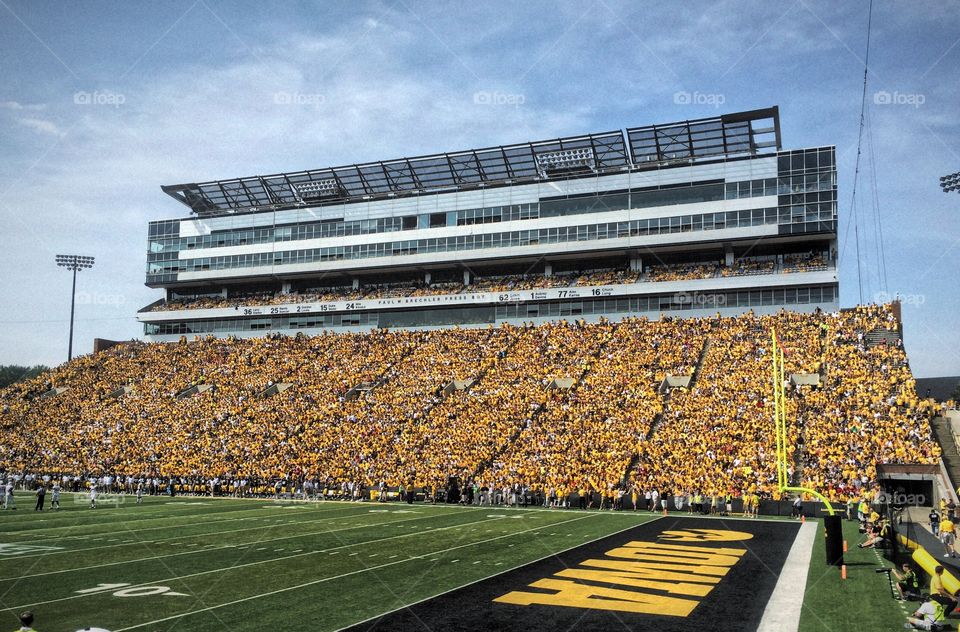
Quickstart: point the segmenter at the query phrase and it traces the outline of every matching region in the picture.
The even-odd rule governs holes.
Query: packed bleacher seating
[[[666,264],[649,266],[646,271],[646,280],[653,282],[675,281],[705,278],[710,278],[716,276],[720,268],[718,264],[714,263],[708,264],[691,263],[687,264]]]
[[[179,297],[154,306],[150,311],[167,311],[187,309],[232,308],[256,305],[274,305],[291,303],[324,302],[346,300],[357,300],[365,296],[368,290],[356,290],[351,287],[340,287],[321,290],[309,290],[301,292],[285,293],[259,292],[227,297],[217,296]]]
[[[804,445],[791,459],[791,478],[845,499],[874,484],[877,462],[936,463],[940,450],[931,437],[926,403],[918,399],[902,344],[870,343],[869,333],[900,327],[887,307],[869,306],[834,314],[779,313],[775,315],[540,325],[265,338],[238,340],[209,338],[170,344],[131,343],[78,359],[0,391],[0,471],[25,474],[167,477],[267,481],[302,477],[331,484],[443,486],[449,476],[491,487],[522,486],[558,495],[585,488],[608,491],[627,480],[641,489],[706,494],[775,494],[775,468],[770,391],[770,330],[775,327],[786,354],[787,373],[818,373],[823,386],[790,387],[787,400],[791,445]],[[693,375],[690,387],[661,388],[666,376]]]
[[[931,442],[927,419],[934,411],[929,402],[920,401],[902,344],[868,344],[867,333],[877,330],[898,331],[899,325],[890,311],[877,306],[864,306],[846,312],[844,319],[824,331],[824,388],[803,393],[800,399],[805,410],[806,442],[803,464],[804,481],[842,497],[851,495],[875,478],[877,463],[934,462],[939,453],[937,444]]]
[[[783,313],[776,316],[701,321],[701,330],[708,339],[706,351],[695,382],[690,389],[675,389],[671,394],[667,410],[656,432],[656,440],[642,444],[635,479],[650,488],[678,490],[712,496],[730,494],[738,496],[754,487],[769,494],[774,491],[776,476],[770,353],[771,327],[776,326],[781,344],[791,350],[786,364],[786,373],[805,373],[818,371],[818,317],[796,313]],[[795,418],[795,402],[788,399],[788,419]]]
[[[768,274],[778,271],[794,273],[827,269],[827,264],[822,255],[807,254],[786,256],[780,269],[773,258],[740,257],[729,267],[715,263],[686,263],[649,265],[644,273],[625,269],[600,269],[581,272],[560,272],[547,276],[541,273],[475,277],[469,285],[451,281],[428,283],[414,282],[333,287],[307,289],[285,293],[277,292],[253,292],[225,297],[217,295],[204,295],[193,297],[177,297],[152,306],[149,311],[167,311],[187,309],[236,308],[247,306],[381,299],[385,298],[412,297],[470,292],[503,292],[550,288],[693,280],[705,278]]]
[[[566,398],[560,390],[521,433],[505,454],[495,460],[487,477],[502,485],[521,485],[540,479],[546,490],[564,496],[584,488],[606,490],[620,482],[638,444],[646,438],[652,421],[662,412],[663,402],[658,390],[666,375],[688,375],[696,363],[700,351],[695,321],[652,321],[631,319],[617,325],[603,340],[597,356],[585,367],[581,386]]]
[[[828,269],[828,263],[822,254],[807,253],[807,254],[784,255],[783,273],[791,273],[817,271]]]
[[[419,456],[418,479],[430,484],[438,484],[450,475],[466,478],[471,476],[485,460],[505,449],[521,429],[530,424],[554,394],[547,387],[552,380],[573,377],[578,379],[609,333],[611,325],[604,323],[591,326],[561,322],[547,327],[507,328],[515,333],[512,345],[500,352],[496,363],[489,367],[479,382],[469,389],[454,392],[435,408],[432,415],[419,424],[411,425],[405,450],[407,454]]]
[[[733,266],[721,268],[721,276],[725,277],[736,276],[766,274],[770,274],[776,272],[776,262],[771,259],[761,259],[741,258],[736,260]]]

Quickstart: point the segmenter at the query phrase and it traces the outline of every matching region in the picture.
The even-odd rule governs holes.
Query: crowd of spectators
[[[693,321],[651,321],[630,318],[604,334],[599,350],[584,367],[579,386],[568,395],[559,391],[520,433],[507,451],[493,462],[487,477],[498,485],[521,485],[540,480],[547,495],[562,498],[582,490],[598,490],[605,493],[619,485],[638,443],[647,437],[652,422],[663,409],[659,388],[666,375],[688,375],[696,363],[700,350],[696,327]]]
[[[807,253],[803,254],[785,255],[783,263],[783,273],[790,273],[825,270],[829,267],[826,258],[821,254]]]
[[[386,284],[316,288],[287,292],[248,292],[231,296],[207,295],[192,297],[176,297],[151,307],[150,311],[167,311],[187,309],[234,308],[249,306],[363,300],[453,294],[468,292],[503,292],[555,288],[692,280],[706,278],[767,274],[778,271],[777,262],[770,258],[745,257],[736,260],[732,267],[714,263],[682,263],[649,265],[643,273],[626,269],[602,269],[579,272],[559,272],[548,276],[541,273],[476,277],[469,284],[453,281],[427,283],[421,282],[402,282]],[[822,256],[807,255],[785,256],[782,272],[798,272],[825,269],[826,263]]]
[[[647,487],[678,489],[690,494],[700,494],[712,497],[727,494],[739,496],[754,492],[772,495],[776,486],[776,453],[773,429],[773,406],[770,383],[771,376],[770,331],[775,325],[782,344],[792,350],[786,366],[786,372],[814,372],[818,369],[817,317],[785,312],[776,316],[744,317],[733,319],[706,319],[699,322],[699,329],[707,339],[703,362],[690,388],[679,387],[671,391],[667,408],[656,431],[655,439],[638,445],[640,457],[634,479]],[[787,419],[796,418],[795,401],[788,400]]]
[[[758,259],[742,258],[735,261],[734,265],[730,267],[722,267],[719,274],[724,277],[751,275],[768,274],[775,272],[776,268],[776,262],[772,259]]]
[[[646,270],[645,280],[652,282],[658,282],[688,280],[693,279],[710,278],[716,276],[720,269],[719,263],[685,263],[683,264],[661,264],[648,266]]]
[[[0,392],[0,471],[22,474],[220,479],[264,481],[310,479],[330,485],[442,487],[451,476],[489,488],[525,487],[556,499],[587,488],[615,498],[657,489],[660,495],[722,499],[728,495],[776,497],[776,467],[772,424],[770,332],[775,327],[785,352],[786,372],[818,375],[820,385],[789,387],[786,402],[789,433],[791,480],[841,499],[857,496],[876,482],[876,463],[935,463],[940,453],[927,421],[933,410],[918,397],[901,344],[873,344],[868,334],[900,327],[887,307],[869,306],[834,314],[780,313],[776,315],[555,324],[424,331],[391,331],[235,340],[208,338],[169,344],[131,343],[78,359]],[[694,376],[689,388],[664,389],[665,376]]]
[[[939,446],[932,440],[928,419],[934,411],[930,403],[918,397],[905,353],[898,335],[896,344],[869,343],[868,333],[883,330],[898,333],[899,323],[889,309],[874,304],[845,311],[841,318],[830,320],[824,330],[823,373],[823,388],[803,390],[801,399],[805,410],[805,449],[801,458],[805,483],[826,489],[836,496],[849,496],[875,479],[877,463],[935,463],[939,455]]]
[[[362,289],[355,289],[351,286],[310,289],[299,292],[281,293],[267,292],[250,292],[226,297],[217,295],[208,295],[193,297],[178,297],[164,302],[153,307],[150,311],[170,311],[188,309],[235,308],[247,306],[262,305],[276,305],[292,303],[324,302],[358,300],[373,290],[369,288]]]
[[[413,456],[419,480],[438,485],[451,475],[466,480],[479,470],[480,466],[505,449],[523,429],[530,427],[550,400],[565,399],[572,391],[550,388],[555,380],[578,379],[593,360],[604,341],[610,336],[613,325],[606,323],[592,325],[562,322],[538,327],[504,328],[513,335],[509,347],[501,350],[476,384],[467,389],[455,391],[434,408],[431,415],[418,424],[411,425],[404,448],[406,454]]]

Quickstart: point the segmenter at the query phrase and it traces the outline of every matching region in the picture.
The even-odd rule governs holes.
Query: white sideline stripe
[[[116,630],[115,632],[125,632],[132,630],[154,625],[168,621],[222,608],[253,600],[299,589],[386,567],[405,563],[412,560],[427,558],[436,554],[479,545],[528,532],[540,527],[532,527],[528,529],[448,548],[442,550],[410,557],[405,559],[365,568],[335,576],[315,580],[301,584],[247,597],[229,602],[167,617],[160,619]],[[563,524],[588,518],[600,514],[587,514],[559,522],[554,524]],[[494,519],[485,519],[477,522],[487,522]],[[628,529],[638,525],[631,525]]]
[[[329,529],[290,536],[286,536],[239,545],[233,544],[199,550],[189,551],[107,563],[101,564],[13,577],[0,578],[0,582],[17,581],[28,578],[46,576],[87,570],[117,565],[134,564],[158,559],[216,551],[225,549],[247,547],[258,544],[300,537],[307,537],[363,528],[374,527],[382,527],[413,520],[423,519],[425,517],[421,516],[386,522],[378,522],[361,525],[355,525],[347,526],[341,529]],[[304,524],[311,522],[320,522],[321,520],[304,522]],[[10,559],[22,559],[19,557]],[[434,518],[439,516],[430,516]]]
[[[170,582],[203,575],[221,572],[269,563],[318,554],[339,549],[361,546],[404,537],[408,537],[416,534],[408,533],[378,539],[343,545],[336,547],[280,557],[215,569],[179,576],[159,579],[125,586],[123,590],[145,586],[153,585],[159,582]],[[12,612],[25,608],[83,598],[101,594],[109,593],[114,589],[105,589],[94,592],[88,592],[46,601],[8,607],[5,609]],[[431,534],[436,532],[455,528],[450,526],[427,530]],[[258,551],[266,550],[267,546],[256,549]],[[381,523],[373,526],[383,526],[390,523]],[[301,536],[290,536],[282,539]],[[263,543],[258,541],[252,545]],[[423,518],[408,518],[414,520]],[[210,550],[204,550],[199,552],[207,552]],[[484,520],[474,522],[484,522]],[[416,559],[412,557],[408,559]]]
[[[352,623],[333,632],[339,632],[348,628],[364,624],[393,613],[475,584],[512,571],[544,560],[566,552],[618,534],[641,525],[652,523],[663,518],[662,514],[624,528],[592,539],[585,542],[579,543],[528,562],[523,562],[510,568],[501,570],[491,575],[463,584],[442,592],[376,615],[362,621]],[[498,566],[502,565],[503,561],[495,563]]]
[[[781,571],[776,586],[768,601],[756,632],[796,632],[799,626],[812,551],[816,538],[817,524],[812,521],[802,524]]]
[[[169,543],[173,545],[176,540],[184,538],[194,538],[208,536],[218,536],[222,534],[237,533],[246,531],[268,529],[293,525],[306,524],[341,518],[353,518],[352,513],[324,518],[315,516],[305,520],[292,521],[284,524],[273,524],[267,523],[252,527],[187,535],[179,535],[172,538],[163,539],[154,541],[155,545]],[[128,543],[121,543],[76,549],[69,549],[43,554],[29,554],[9,558],[19,560],[40,557],[48,557],[56,554],[71,553],[80,553],[88,551],[124,547],[143,544],[140,540]],[[187,543],[175,543],[182,546]]]

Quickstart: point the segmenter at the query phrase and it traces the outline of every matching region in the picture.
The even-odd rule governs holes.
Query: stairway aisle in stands
[[[672,389],[668,388],[663,388],[662,399],[663,403],[662,412],[656,415],[651,424],[650,429],[645,438],[645,441],[652,441],[657,429],[663,421],[664,415],[670,411],[669,407]],[[687,389],[691,390],[695,387],[702,367],[707,354],[711,346],[711,338],[707,336],[699,354],[697,362],[691,374]],[[625,488],[629,488],[631,480],[631,476],[637,465],[639,460],[639,453],[634,453],[627,467],[622,480],[622,483]]]
[[[794,487],[802,486],[803,459],[806,453],[806,431],[809,420],[807,408],[803,397],[797,397],[797,437],[795,445],[792,473],[790,477],[789,484]],[[821,360],[817,373],[820,378],[820,388],[824,388],[826,377],[825,346],[826,342],[826,332],[822,329],[818,342],[819,356]]]
[[[940,444],[942,453],[942,460],[950,478],[951,483],[956,490],[960,484],[960,452],[956,443],[950,424],[950,420],[944,417],[937,417],[932,420],[931,425],[935,439]]]
[[[592,362],[582,370],[571,387],[563,390],[563,397],[565,401],[576,395],[577,389],[583,385],[585,379],[612,339],[612,336],[602,341],[592,355]],[[477,468],[471,479],[479,481],[486,471],[513,446],[523,431],[524,426],[518,426],[505,445]],[[540,415],[547,409],[547,397],[546,395],[540,405],[530,418],[531,425],[535,424]]]

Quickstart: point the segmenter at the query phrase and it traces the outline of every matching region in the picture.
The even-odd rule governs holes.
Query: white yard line
[[[117,527],[124,527],[121,533],[139,533],[145,531],[169,529],[174,529],[180,527],[190,527],[213,524],[218,524],[248,519],[254,517],[260,517],[264,515],[255,508],[244,508],[235,510],[220,512],[211,515],[218,515],[242,512],[247,514],[243,516],[198,522],[178,524],[169,524],[135,529],[125,528],[125,525],[140,522],[166,519],[161,515],[155,517],[127,522],[117,521],[69,526],[50,527],[46,529],[76,529],[102,526],[118,533]],[[102,532],[92,534],[49,536],[39,539],[29,538],[22,542],[32,544],[50,541],[61,541],[65,539],[92,539],[98,536],[102,536]],[[172,519],[190,518],[190,514],[184,515],[178,514],[168,517]],[[323,511],[322,513],[330,513],[338,509],[332,509]],[[347,507],[340,507],[339,509],[351,509]],[[199,514],[204,516],[209,514]]]
[[[165,504],[150,503],[146,505],[141,505],[142,509],[130,509],[137,512],[138,521],[144,521],[154,519],[185,517],[190,517],[192,508],[188,506],[177,506],[169,507]],[[76,519],[84,517],[94,517],[108,515],[113,515],[114,510],[101,508],[101,511],[91,510],[85,507],[81,510],[66,510],[57,511],[48,508],[43,512],[43,516],[50,516],[45,520],[51,520],[59,517]],[[104,522],[79,522],[75,524],[67,524],[17,530],[9,533],[16,534],[29,534],[56,529],[67,529],[88,527],[116,525],[117,519]],[[244,507],[222,511],[211,511],[198,514],[213,516],[244,511],[253,513],[254,507]],[[27,524],[28,519],[11,524],[22,525]],[[183,513],[169,513],[177,510],[184,510]],[[136,507],[135,503],[131,503],[132,507]],[[71,505],[76,501],[70,501]],[[269,502],[262,499],[264,503]]]
[[[331,511],[352,508],[368,508],[386,513],[391,513],[408,510],[409,505],[394,502],[386,503],[379,503],[371,501],[272,501],[271,499],[206,497],[217,502],[238,501],[258,501],[262,504],[256,509],[282,508],[290,506],[314,506],[318,508],[326,507]],[[14,532],[10,535],[26,535],[50,529],[75,529],[101,526],[109,528],[125,523],[121,520],[101,523],[89,523],[51,527],[44,527],[34,530]],[[210,524],[247,519],[264,515],[252,507],[200,515],[219,515],[240,512],[250,512],[252,515],[220,520],[213,520],[195,524]],[[549,509],[534,505],[526,507],[497,506],[498,510],[528,513],[579,511],[572,509]],[[462,506],[454,504],[431,504],[412,505],[418,509],[445,509],[450,510],[491,508],[486,505],[482,506],[474,505]],[[78,536],[48,536],[38,540],[31,538],[15,542],[34,544],[46,541],[59,541],[66,538],[77,539],[92,539],[99,534],[85,534]],[[124,532],[134,532],[172,528],[179,526],[195,526],[192,524],[184,525],[166,525],[141,529],[128,529]],[[178,514],[170,518],[187,518],[190,514]],[[163,519],[161,513],[146,520]],[[77,551],[100,549],[109,547],[91,547]]]
[[[148,622],[116,630],[116,632],[125,632],[146,627],[173,620],[238,604],[327,582],[419,559],[427,558],[432,555],[445,553],[451,551],[484,544],[505,538],[522,534],[545,527],[542,525],[483,540],[477,541],[407,558],[325,578],[320,579],[293,586],[251,596],[225,603],[179,614]],[[556,523],[552,526],[585,519],[599,514],[591,513]],[[481,520],[477,522],[488,522],[497,518]]]
[[[817,524],[813,521],[802,524],[779,575],[776,586],[768,601],[756,632],[796,632],[799,626],[805,590],[813,546],[816,540]]]
[[[162,578],[127,586],[123,589],[136,588],[142,586],[154,585],[158,582],[172,582],[198,576],[229,571],[236,569],[314,555],[326,552],[347,548],[366,545],[405,537],[418,536],[461,527],[466,525],[453,525],[432,529],[426,529],[420,532],[409,533],[372,540],[343,545],[326,549],[284,556],[198,572],[180,576]],[[31,607],[89,597],[95,595],[112,592],[113,588],[92,592],[39,602],[8,607],[5,609],[12,612]],[[472,524],[491,521],[497,519],[486,519],[465,524]],[[380,523],[372,526],[383,526],[390,523]],[[264,550],[268,547],[264,547],[256,550]],[[253,544],[260,544],[264,541]],[[197,552],[207,552],[207,550]],[[417,559],[413,557],[408,559]]]
[[[12,577],[0,578],[0,582],[17,581],[28,578],[53,575],[119,565],[132,564],[158,559],[209,552],[214,551],[270,542],[351,530],[374,527],[383,527],[398,523],[439,517],[435,516],[420,516],[387,522],[375,522],[367,524],[347,526],[341,529],[328,529],[269,539],[241,545],[234,544],[202,549],[129,560],[125,560],[82,567]],[[325,519],[310,521],[304,521],[295,524],[308,524],[321,521]],[[21,559],[20,557],[10,559]]]
[[[208,533],[178,535],[174,537],[150,541],[155,544],[169,542],[174,542],[178,540],[234,533],[318,522],[322,522],[326,520],[363,517],[368,514],[346,514],[323,518],[315,516],[305,520],[295,520],[278,523],[265,523],[252,527],[227,530],[220,530]],[[14,556],[6,558],[19,560],[74,553],[80,553],[88,551],[134,546],[138,546],[145,543],[141,541],[125,542],[76,549],[67,549],[45,553]],[[250,516],[245,519],[255,519]]]

